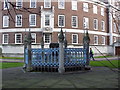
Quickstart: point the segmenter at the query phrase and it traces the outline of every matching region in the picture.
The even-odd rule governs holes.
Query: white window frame
[[[72,34],[72,44],[78,44],[78,34],[74,34]],[[74,43],[74,42],[73,39],[74,41],[73,36],[75,35],[76,37],[76,43]]]
[[[3,27],[9,27],[9,16],[3,16]]]
[[[102,41],[101,39],[102,43],[101,41],[102,45],[105,45],[106,40],[105,36],[102,36]]]
[[[105,8],[101,7],[101,15],[104,16],[104,9]]]
[[[89,4],[87,3],[83,3],[83,10],[84,12],[88,12],[89,10]]]
[[[98,19],[94,19],[93,22],[93,24],[94,30],[98,30]],[[96,25],[95,23],[96,20]],[[96,27],[96,28],[95,29],[95,27]]]
[[[72,28],[78,28],[78,17],[76,16],[72,16],[71,21]],[[74,18],[76,18],[76,26],[73,26],[73,22],[74,24],[73,19]]]
[[[20,33],[16,33],[15,36],[15,44],[22,44],[22,34]],[[20,43],[17,42],[17,35],[20,35],[21,36],[20,41]]]
[[[44,8],[51,8],[51,0],[44,0]],[[49,3],[49,6],[46,6],[46,2]]]
[[[97,5],[93,5],[93,13],[96,14],[97,14]]]
[[[65,0],[58,0],[58,8],[61,9],[65,9]]]
[[[105,23],[102,19],[101,24],[101,30],[104,31],[105,31]]]
[[[19,9],[23,7],[23,0],[16,0],[16,9]],[[18,7],[18,1],[22,2],[21,3],[21,5],[22,6]]]
[[[7,34],[3,34],[3,42],[1,43],[6,44],[10,43],[9,42],[9,35]],[[7,35],[7,42],[5,42],[5,35]]]
[[[45,44],[50,44],[51,42],[51,34],[49,33],[44,33],[44,42]],[[49,34],[49,42],[47,43],[45,41],[46,38],[45,37],[46,34]]]
[[[45,16],[44,26],[46,27],[50,26],[51,22],[50,18],[51,20],[51,18],[50,14],[45,14],[44,18]],[[49,17],[49,25],[46,25],[46,15],[50,16]]]
[[[36,26],[36,18],[36,14],[31,14],[29,16],[29,26]],[[35,17],[35,19],[34,22],[35,20],[34,25],[31,23],[31,19],[32,15],[34,15]],[[32,22],[33,22],[33,21],[32,20]]]
[[[72,2],[72,10],[77,10],[77,0],[72,0],[71,4]]]
[[[9,8],[9,2],[8,4],[9,0],[4,0],[4,8],[3,6],[4,10],[10,9]],[[6,5],[7,3],[7,7],[5,7]]]
[[[117,30],[116,23],[114,21],[113,26],[113,32],[116,32]]]
[[[94,45],[98,45],[98,36],[96,35],[94,35]],[[95,36],[97,39],[97,41],[95,41]],[[95,44],[95,42],[96,42],[96,43]]]
[[[30,8],[37,8],[36,7],[36,0],[31,0],[30,1]],[[34,1],[35,5],[34,7],[32,6],[32,2]]]
[[[36,33],[31,33],[31,38],[33,34],[35,36],[34,40],[35,42],[32,42],[32,44],[36,44],[36,38]]]
[[[83,17],[83,28],[85,29],[89,29],[89,18],[85,17]]]
[[[58,15],[58,27],[65,27],[65,15]],[[63,26],[60,26],[59,18],[60,16],[64,17]]]
[[[16,16],[16,27],[22,27],[22,15],[17,15]],[[18,25],[17,20],[18,20],[17,16],[18,18],[20,16],[21,18],[21,25]]]

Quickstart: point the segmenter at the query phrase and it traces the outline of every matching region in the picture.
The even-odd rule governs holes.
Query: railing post
[[[86,30],[86,31],[83,38],[83,48],[86,49],[86,62],[87,60],[86,64],[88,67],[90,59],[89,56],[89,46],[90,40],[88,32],[88,30]]]
[[[31,32],[29,31],[27,39],[28,39],[28,61],[27,70],[28,72],[32,70],[31,65],[32,58],[31,57],[32,53],[31,55],[31,41],[32,43],[31,39],[32,41]]]
[[[64,63],[64,46],[63,48],[64,42],[64,37],[63,32],[61,27],[61,31],[60,34],[58,38],[59,38],[59,68],[58,69],[59,73],[64,73],[65,72]]]

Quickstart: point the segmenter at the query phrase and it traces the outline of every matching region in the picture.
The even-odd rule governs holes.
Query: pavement
[[[92,70],[88,71],[83,71],[68,73],[60,74],[56,72],[23,72],[22,67],[15,67],[17,68],[12,68],[2,69],[2,88],[14,88],[23,89],[25,88],[37,90],[36,89],[42,90],[40,89],[48,89],[53,88],[58,90],[58,88],[75,88],[73,89],[82,88],[114,88],[118,89],[119,87],[118,81],[119,77],[118,78],[118,73],[116,70],[115,72],[111,71],[109,68],[103,67],[92,67]]]
[[[22,59],[0,59],[0,62],[24,62],[24,60]],[[103,60],[108,60],[106,59],[111,60],[120,60],[120,57],[108,57],[107,59],[105,58],[95,58],[96,61]],[[92,61],[92,60],[91,59],[91,61]]]

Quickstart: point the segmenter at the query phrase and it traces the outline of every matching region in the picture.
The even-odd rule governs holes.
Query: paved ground
[[[105,67],[93,67],[91,71],[85,71],[70,73],[66,73],[62,75],[58,73],[52,73],[48,72],[44,73],[38,72],[30,72],[24,73],[21,68],[22,67],[16,67],[18,68],[13,68],[3,69],[2,72],[2,84],[3,88],[118,88],[118,73],[116,72],[114,72],[109,69]]]

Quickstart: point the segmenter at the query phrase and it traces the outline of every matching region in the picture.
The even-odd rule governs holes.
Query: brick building
[[[84,30],[88,30],[91,41],[90,40],[90,45],[93,49],[95,54],[101,54],[95,49],[95,45],[102,53],[107,54],[111,54],[113,55],[118,54],[119,49],[120,51],[119,38],[120,38],[119,33],[120,32],[119,23],[120,18],[119,13],[118,13],[120,9],[119,0],[115,2],[112,2],[112,0],[2,0],[4,1],[0,3],[0,19],[0,46],[4,55],[13,55],[13,56],[17,54],[21,55],[23,54],[23,50],[24,38],[25,34],[27,34],[30,29],[33,40],[32,45],[33,48],[40,48],[41,41],[42,35],[44,38],[45,48],[48,48],[50,43],[53,42],[58,42],[58,36],[61,28],[62,26],[64,33],[65,31],[66,38],[68,42],[68,47],[82,47],[83,43],[82,38],[83,40]]]

